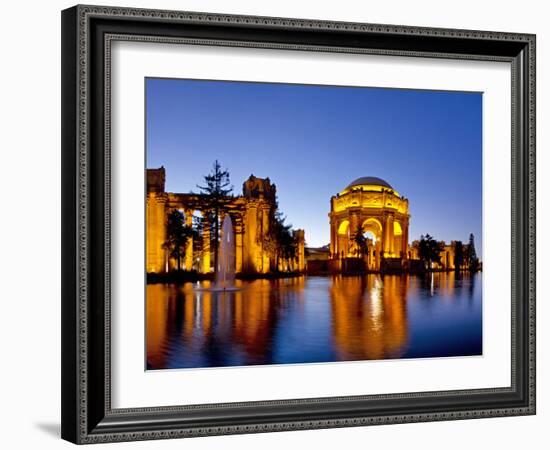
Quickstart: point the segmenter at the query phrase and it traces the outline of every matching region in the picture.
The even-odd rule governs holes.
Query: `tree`
[[[464,256],[463,245],[462,241],[455,241],[454,244],[454,265],[455,271],[458,271],[463,266],[464,262]]]
[[[286,218],[279,209],[278,201],[276,196],[269,214],[269,226],[268,233],[264,236],[262,241],[263,247],[263,251],[269,255],[270,259],[270,266],[273,271],[278,271],[281,260],[285,265],[284,271],[289,271],[289,262],[295,259],[298,254],[298,240],[292,228],[292,224],[285,224]]]
[[[194,237],[196,233],[191,226],[185,225],[184,214],[178,210],[173,210],[168,214],[167,225],[167,240],[163,246],[169,250],[169,255],[177,261],[177,270],[181,271],[181,258],[185,253],[185,249],[189,238]]]
[[[368,253],[368,242],[366,237],[365,237],[363,228],[359,225],[357,229],[352,236],[352,240],[355,244],[356,250],[359,254],[358,256],[363,257]]]
[[[203,216],[193,216],[193,220],[192,225],[194,233],[197,238],[193,241],[193,251],[194,259],[199,258],[202,254],[203,248],[203,244],[204,245],[202,237],[204,232],[205,220]],[[209,232],[212,232],[211,228]]]
[[[421,234],[420,240],[418,244],[418,250],[420,259],[424,262],[425,267],[430,268],[432,267],[432,263],[435,262],[440,263],[440,252],[442,251],[442,247],[441,243],[436,241],[433,237],[428,234],[425,236]]]
[[[278,268],[280,259],[286,264],[286,269],[288,272],[288,265],[289,261],[294,259],[297,255],[298,247],[297,240],[292,230],[292,225],[285,223],[286,219],[280,211],[276,210],[273,215],[270,231],[268,238],[269,242],[275,257],[275,267]]]
[[[205,209],[205,214],[210,223],[213,233],[212,241],[214,248],[214,266],[216,271],[218,266],[218,247],[222,213],[227,211],[227,207],[232,200],[232,195],[233,188],[230,184],[229,172],[226,170],[222,170],[220,163],[216,159],[209,175],[204,175],[204,186],[198,185],[197,186],[205,197],[206,208]]]
[[[467,256],[468,266],[469,270],[473,272],[478,270],[479,266],[479,260],[476,253],[474,241],[474,236],[472,232],[469,237],[469,243],[467,247]]]

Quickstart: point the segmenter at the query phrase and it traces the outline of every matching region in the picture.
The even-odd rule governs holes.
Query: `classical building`
[[[297,255],[293,261],[277,262],[270,240],[270,227],[276,207],[276,188],[268,178],[262,179],[251,175],[243,184],[242,195],[230,198],[226,209],[232,220],[235,246],[235,267],[237,273],[266,274],[276,268],[295,271],[303,271],[305,266],[304,243],[304,230],[294,230],[297,247]],[[175,209],[180,210],[184,215],[187,225],[193,225],[193,214],[203,215],[205,221],[199,247],[192,239],[188,240],[184,261],[184,269],[207,273],[213,271],[213,260],[209,225],[204,214],[208,203],[205,195],[192,193],[175,193],[165,192],[165,168],[156,169],[147,169],[146,228],[146,268],[148,273],[161,273],[169,271],[176,266],[176,262],[170,257],[164,245],[167,240],[166,227],[168,214]],[[199,252],[194,249],[200,247]]]
[[[363,177],[355,180],[339,193],[331,198],[331,209],[329,214],[330,224],[330,241],[329,266],[332,271],[344,271],[347,266],[364,262],[368,270],[379,271],[384,265],[401,269],[409,257],[408,237],[410,216],[408,200],[400,195],[388,182],[376,177]],[[362,234],[366,240],[366,251],[360,248],[358,234]]]
[[[460,270],[468,270],[468,265],[465,256],[467,252],[467,245],[462,244],[463,250],[463,262],[461,266],[457,268],[455,266],[455,259],[456,241],[452,241],[448,244],[443,241],[440,242],[441,248],[441,252],[439,253],[440,261],[441,262],[433,264],[434,268],[439,270],[448,271],[457,269]],[[413,241],[413,242],[409,249],[409,255],[410,259],[416,260],[420,258],[418,251],[418,241]]]

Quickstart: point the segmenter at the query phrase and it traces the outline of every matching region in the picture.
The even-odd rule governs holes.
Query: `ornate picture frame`
[[[91,443],[323,428],[535,414],[535,35],[524,34],[353,23],[90,6],[78,6],[62,11],[62,438],[78,444]],[[507,387],[410,393],[344,396],[263,401],[117,409],[111,404],[111,282],[110,185],[113,175],[110,170],[110,80],[111,44],[117,40],[246,47],[324,52],[508,62],[511,66],[512,139],[511,208],[512,237],[511,385]]]

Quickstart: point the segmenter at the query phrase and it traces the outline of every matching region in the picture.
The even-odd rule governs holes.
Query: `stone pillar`
[[[334,235],[334,250],[333,255],[332,255],[334,259],[339,259],[339,255],[340,247],[338,229],[339,231],[339,223],[337,219],[333,219],[334,225],[334,227],[333,231]]]
[[[202,244],[202,273],[210,273],[210,226],[209,222],[205,220],[203,225]]]
[[[380,234],[380,239],[378,242],[379,245],[377,249],[377,252],[380,258],[386,247],[387,240],[387,220],[385,216],[383,216],[379,218],[382,228]]]
[[[352,252],[352,256],[357,256],[355,253],[356,245],[353,238],[359,227],[359,213],[355,211],[350,214],[350,222],[348,230],[348,254],[351,250],[355,250],[353,254]]]
[[[264,204],[261,208],[261,229],[260,240],[261,264],[261,273],[268,273],[270,269],[270,260],[269,255],[265,248],[265,241],[268,235],[269,231],[269,219],[270,205]]]
[[[390,225],[389,229],[390,239],[390,251],[392,254],[393,257],[397,251],[395,244],[394,224],[394,216],[390,214]]]
[[[407,220],[403,222],[402,231],[402,236],[401,249],[404,258],[407,258],[408,238],[409,240],[408,231],[409,227],[408,220]]]
[[[246,210],[243,217],[244,218],[243,253],[243,271],[249,273],[257,272],[257,232],[258,234],[257,225],[257,208],[255,200],[251,200],[246,205]]]
[[[305,235],[304,230],[300,229],[294,231],[297,242],[297,270],[302,273],[305,269]]]
[[[238,273],[242,272],[243,268],[243,231],[242,218],[237,218],[235,225],[235,271]]]
[[[389,257],[394,251],[393,247],[394,243],[393,216],[388,214],[386,218],[385,229],[385,235],[386,233],[385,243],[384,247],[385,257]]]
[[[330,244],[329,248],[330,256],[333,259],[336,252],[336,246],[337,236],[335,232],[336,224],[335,225],[336,220],[331,217],[331,214],[329,214],[330,226]]]
[[[167,252],[163,247],[166,240],[166,203],[167,199],[165,193],[151,192],[147,194],[146,209],[146,269],[148,273],[158,273],[167,271]]]
[[[187,242],[185,252],[185,269],[190,272],[193,268],[193,237],[189,235]],[[186,226],[192,227],[193,223],[193,210],[185,210],[185,218]]]

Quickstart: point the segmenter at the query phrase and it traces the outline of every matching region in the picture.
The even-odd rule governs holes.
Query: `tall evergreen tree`
[[[270,239],[272,243],[276,259],[275,260],[275,266],[278,270],[279,261],[283,261],[286,266],[286,271],[288,271],[289,261],[293,260],[296,257],[298,248],[296,239],[292,229],[292,225],[284,223],[286,219],[281,212],[277,210],[274,214],[270,230]]]
[[[205,197],[206,203],[206,215],[212,228],[213,235],[212,240],[214,248],[214,266],[216,271],[218,266],[218,247],[222,213],[227,212],[227,207],[232,200],[232,195],[233,187],[230,183],[229,171],[222,169],[220,163],[216,159],[209,175],[204,175],[204,186],[198,185],[197,186]]]
[[[462,241],[455,241],[454,244],[454,263],[455,271],[461,270],[460,269],[464,263],[464,258],[463,245]]]
[[[478,270],[479,264],[479,260],[478,260],[475,248],[474,237],[473,233],[471,233],[469,237],[469,241],[467,255],[469,269],[470,271],[474,271]]]

